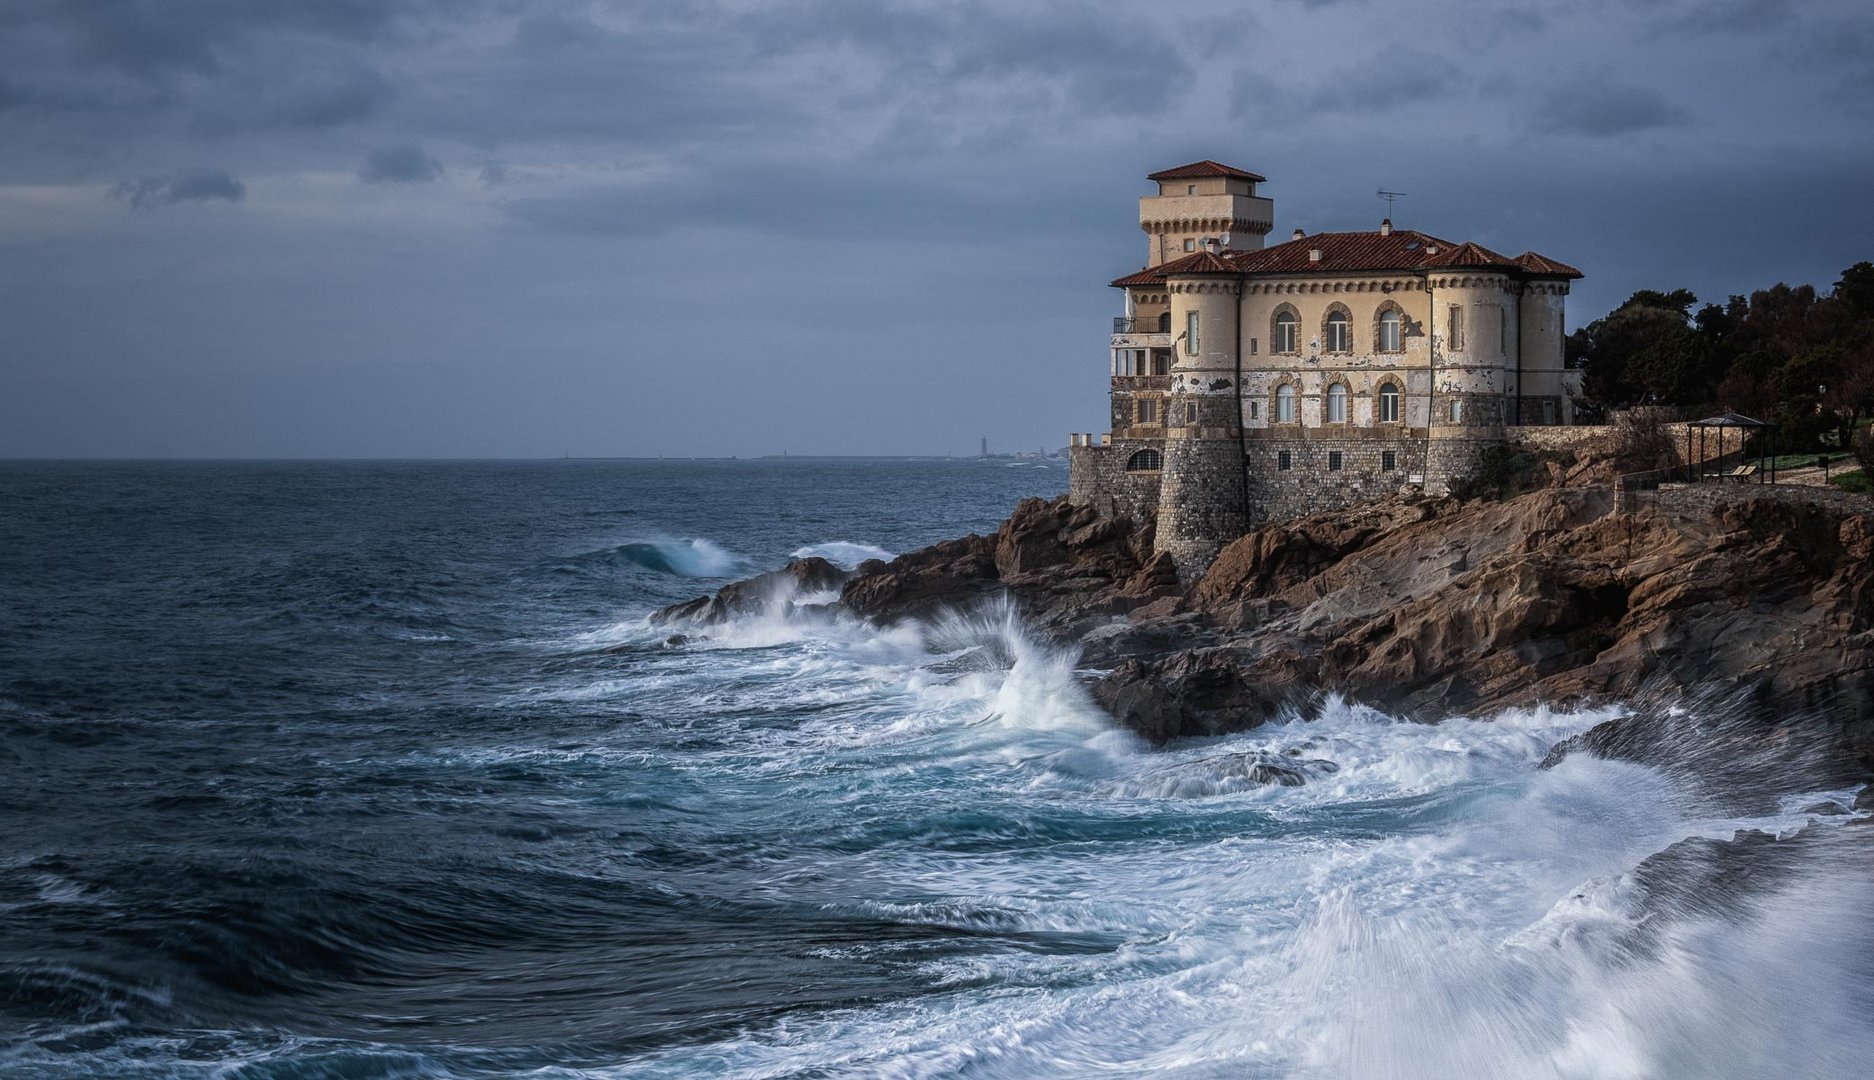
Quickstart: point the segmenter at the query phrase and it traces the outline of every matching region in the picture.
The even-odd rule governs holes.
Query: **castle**
[[[1521,425],[1571,424],[1579,374],[1564,367],[1564,302],[1578,270],[1529,251],[1512,259],[1471,242],[1455,243],[1382,221],[1377,231],[1305,234],[1265,247],[1273,222],[1273,201],[1256,193],[1261,175],[1206,160],[1149,175],[1159,191],[1140,199],[1139,224],[1149,237],[1147,266],[1112,282],[1126,300],[1112,337],[1110,433],[1070,437],[1071,498],[1135,520],[1156,510],[1156,549],[1172,554],[1182,576],[1199,574],[1222,546],[1254,525],[1354,503],[1410,487],[1443,495],[1473,473],[1488,448],[1508,442]]]

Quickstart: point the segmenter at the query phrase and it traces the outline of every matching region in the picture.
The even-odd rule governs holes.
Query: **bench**
[[[1720,475],[1721,477],[1734,480],[1740,483],[1746,482],[1758,472],[1758,465],[1740,465]]]

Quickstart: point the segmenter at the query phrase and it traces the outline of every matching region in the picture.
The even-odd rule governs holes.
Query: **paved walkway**
[[[1828,483],[1824,478],[1824,470],[1816,467],[1795,469],[1778,469],[1776,473],[1777,483],[1817,486],[1824,486]],[[1850,459],[1831,463],[1826,473],[1829,479],[1850,472],[1860,472],[1861,468]]]

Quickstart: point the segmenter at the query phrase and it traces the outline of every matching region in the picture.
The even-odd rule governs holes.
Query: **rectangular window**
[[[1184,422],[1187,426],[1192,425],[1196,425],[1198,421],[1198,403],[1194,401],[1186,402]]]
[[[1258,339],[1252,337],[1250,340],[1250,355],[1258,355]]]
[[[1186,238],[1183,242],[1183,250],[1186,252],[1193,252],[1195,249],[1195,238]]]
[[[1464,348],[1463,339],[1463,308],[1458,305],[1450,305],[1448,309],[1448,326],[1445,344],[1446,348],[1453,350],[1460,350]]]
[[[1556,423],[1556,403],[1552,400],[1544,400],[1542,403],[1542,422],[1546,425],[1552,425]]]
[[[1197,195],[1197,185],[1193,184],[1189,184],[1187,187],[1187,195]]]
[[[1449,417],[1452,423],[1457,423],[1462,421],[1462,400],[1455,399],[1449,403]]]
[[[1274,324],[1274,335],[1272,341],[1272,351],[1279,354],[1291,354],[1297,352],[1298,322],[1296,316],[1289,312],[1283,312],[1276,317]]]
[[[1351,321],[1344,317],[1330,317],[1326,325],[1329,352],[1343,353],[1351,351]]]
[[[1277,464],[1278,470],[1286,471],[1291,469],[1292,465],[1292,456],[1290,451],[1279,451]]]
[[[1383,451],[1381,455],[1381,471],[1390,472],[1396,470],[1396,452],[1392,451]]]
[[[1509,350],[1507,319],[1507,308],[1499,306],[1499,341],[1501,350],[1507,357]]]
[[[1253,420],[1259,419],[1260,412],[1259,407],[1259,401],[1253,400],[1248,402],[1248,417]]]
[[[1157,401],[1153,399],[1142,399],[1136,402],[1138,423],[1143,425],[1156,423],[1157,419]]]
[[[1199,313],[1195,311],[1187,312],[1186,347],[1187,355],[1196,356],[1199,350]]]
[[[1343,454],[1339,451],[1330,451],[1328,455],[1328,467],[1329,471],[1341,471],[1343,464]]]

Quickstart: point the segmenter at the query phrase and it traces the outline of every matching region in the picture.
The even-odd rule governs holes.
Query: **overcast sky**
[[[949,452],[1063,446],[1070,431],[1102,430],[1112,279],[1144,261],[1135,212],[1146,172],[1207,157],[1269,175],[1277,232],[1376,228],[1380,186],[1402,191],[1398,224],[1514,254],[1531,248],[1584,269],[1568,306],[1571,328],[1602,314],[1636,288],[1689,287],[1708,300],[1784,280],[1830,287],[1843,267],[1874,256],[1874,12],[1867,0],[1523,3],[1276,0],[1259,4],[731,2],[8,0],[0,4],[0,456],[483,456]]]

